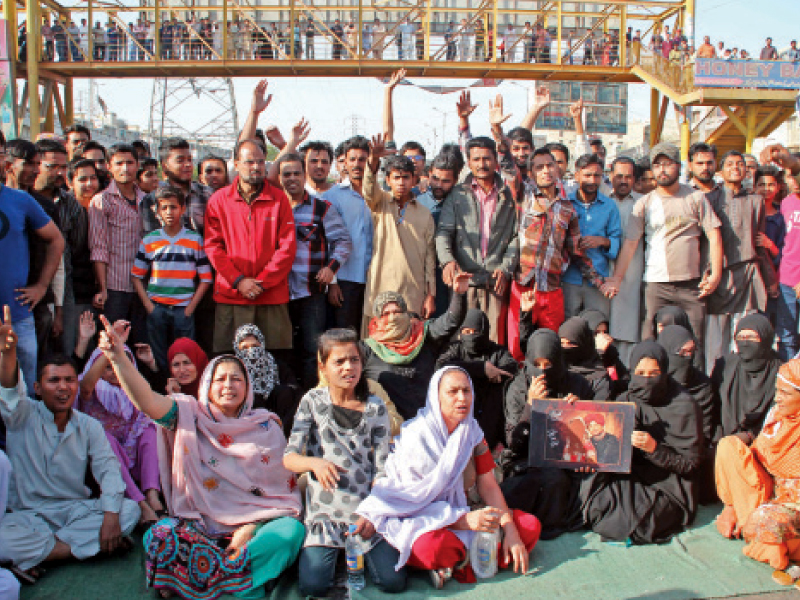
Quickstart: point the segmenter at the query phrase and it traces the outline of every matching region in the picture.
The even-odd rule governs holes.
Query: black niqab
[[[609,323],[609,319],[602,311],[595,309],[586,309],[579,314],[579,317],[586,321],[592,333],[596,334],[599,326],[603,323]]]
[[[573,348],[564,348],[563,353],[565,360],[570,367],[584,368],[593,372],[599,370],[605,371],[596,350],[594,335],[586,320],[580,317],[572,317],[564,322],[559,328],[558,336],[571,342],[577,346]]]
[[[559,385],[564,377],[566,370],[559,336],[554,331],[547,329],[538,329],[529,339],[526,350],[525,372],[529,381],[538,376],[545,374],[549,394],[554,394],[558,392]],[[551,367],[547,369],[543,369],[534,366],[535,359],[546,359],[550,361]]]
[[[671,325],[679,325],[687,329],[690,333],[694,334],[688,315],[682,308],[673,305],[669,305],[663,307],[657,311],[654,320],[654,332],[658,332],[658,325],[665,327]]]
[[[464,320],[461,325],[461,330],[468,328],[473,330],[477,333],[471,334],[460,334],[462,345],[470,357],[471,356],[481,355],[490,347],[490,325],[487,315],[480,309],[473,308],[468,310]]]
[[[777,374],[781,363],[772,348],[774,341],[774,331],[767,317],[761,314],[751,314],[740,320],[736,330],[736,335],[745,330],[755,331],[760,336],[760,342],[736,342],[745,352],[731,353],[720,359],[717,367],[721,372],[716,372],[714,378],[719,384],[719,393],[721,401],[721,430],[718,434],[717,439],[740,431],[747,431],[755,436],[759,433],[765,416],[774,398]]]

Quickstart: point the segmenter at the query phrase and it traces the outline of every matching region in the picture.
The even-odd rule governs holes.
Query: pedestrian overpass
[[[29,113],[31,137],[54,129],[56,114],[61,124],[74,121],[73,81],[77,78],[336,77],[385,77],[402,66],[412,78],[463,78],[640,83],[651,86],[650,144],[659,142],[670,102],[683,109],[690,107],[720,108],[727,118],[705,138],[722,149],[749,150],[755,138],[768,135],[793,113],[796,90],[697,87],[694,83],[692,65],[674,64],[636,40],[650,41],[652,34],[680,30],[692,41],[696,0],[601,0],[574,2],[559,0],[139,0],[137,5],[130,0],[3,0],[3,15],[7,24],[7,54],[12,98],[22,98],[14,107],[17,124]],[[689,119],[683,119],[681,134],[684,153],[699,134]],[[14,30],[24,20],[27,33],[23,57]],[[46,29],[57,20],[66,24],[59,36]],[[146,24],[171,22],[170,35]],[[93,23],[102,25],[103,34],[90,31]]]

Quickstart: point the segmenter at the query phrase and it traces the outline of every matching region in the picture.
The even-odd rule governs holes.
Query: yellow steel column
[[[658,138],[659,105],[660,101],[660,96],[659,91],[655,88],[651,88],[650,117],[650,145],[651,147],[655,145]]]
[[[88,33],[87,31],[88,39],[88,54],[87,59],[89,62],[93,61],[94,55],[94,44],[93,25],[94,27],[93,18],[93,0],[88,0]]]
[[[17,34],[17,13],[16,2],[3,1],[2,5],[3,17],[6,22],[7,40],[3,40],[5,41],[9,59],[13,67],[18,57]],[[12,84],[14,81],[14,77],[12,73]],[[14,94],[14,101],[16,101],[16,95]]]
[[[34,141],[41,131],[41,107],[39,91],[39,62],[41,57],[40,14],[39,0],[27,0],[26,15],[28,28],[27,37],[27,70],[29,89],[29,101],[30,139]]]
[[[223,60],[227,60],[229,58],[228,53],[228,45],[229,25],[228,21],[229,17],[228,12],[228,0],[223,0],[222,6],[223,12],[223,20],[224,26],[222,34],[223,48],[222,52],[222,56]]]
[[[290,0],[290,26],[289,30],[290,48],[290,59],[296,59],[295,52],[295,9],[295,0]],[[298,28],[298,34],[299,32],[299,26]],[[360,38],[360,32],[359,34],[359,40]]]
[[[154,55],[153,60],[158,61],[161,56],[161,24],[160,0],[155,0],[154,5]],[[223,30],[223,48],[224,46],[226,26]]]
[[[73,80],[71,77],[66,79],[64,86],[64,99],[66,119],[66,123],[62,124],[65,127],[73,124],[74,120],[74,107],[73,84]]]
[[[43,99],[45,111],[45,119],[43,129],[46,132],[53,133],[55,130],[55,113],[53,93],[53,89],[56,84],[57,83],[48,81],[44,87],[44,95]]]
[[[753,144],[756,134],[756,122],[758,111],[758,106],[751,104],[746,106],[746,129],[747,131],[745,143],[745,153],[751,153]]]
[[[492,0],[493,19],[492,30],[493,32],[492,37],[491,48],[488,47],[489,45],[487,40],[487,52],[491,52],[492,62],[497,62],[497,48],[499,44],[498,33],[498,0]]]
[[[620,8],[620,18],[619,37],[618,41],[619,47],[619,54],[620,66],[623,67],[627,66],[628,47],[627,40],[627,5],[622,5]]]
[[[688,161],[689,150],[691,143],[691,125],[689,117],[691,113],[691,107],[683,107],[683,118],[680,129],[681,137],[681,157],[683,161]]]
[[[563,61],[562,60],[564,53],[562,50],[562,41],[563,37],[562,32],[562,2],[559,1],[557,5],[557,47],[558,57],[557,64],[561,65]]]

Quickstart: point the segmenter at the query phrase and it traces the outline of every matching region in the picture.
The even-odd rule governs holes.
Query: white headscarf
[[[401,554],[395,569],[399,569],[408,561],[413,543],[423,534],[450,526],[469,511],[463,483],[463,473],[473,455],[475,448],[485,437],[474,416],[474,389],[470,380],[473,396],[473,402],[468,416],[449,434],[441,413],[439,397],[439,383],[447,371],[456,370],[466,373],[463,369],[450,366],[437,370],[430,382],[425,406],[416,417],[404,424],[394,452],[388,458],[385,469],[386,476],[375,481],[371,494],[359,506],[356,512],[370,521],[376,529]],[[472,531],[454,531],[468,547],[472,537]]]

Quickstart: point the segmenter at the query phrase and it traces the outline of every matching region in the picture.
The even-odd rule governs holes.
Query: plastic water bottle
[[[498,569],[497,553],[500,536],[499,531],[491,532],[479,532],[474,535],[472,541],[470,548],[470,557],[471,565],[475,574],[479,578],[484,579],[493,577],[496,573]]]
[[[351,590],[362,590],[365,586],[364,563],[364,545],[360,535],[355,535],[355,525],[350,525],[349,534],[345,542],[345,546],[346,560],[348,572],[348,588]]]

